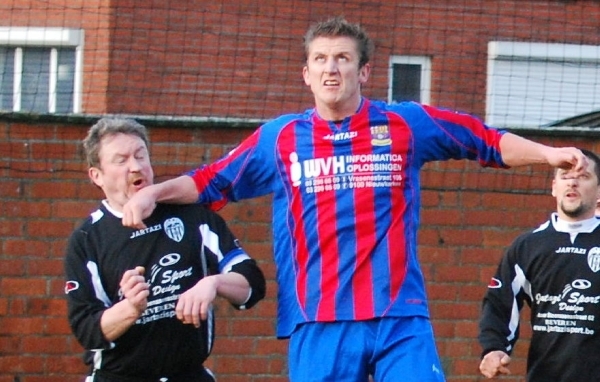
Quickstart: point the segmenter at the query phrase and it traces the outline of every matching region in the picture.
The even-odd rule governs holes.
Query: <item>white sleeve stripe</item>
[[[220,263],[223,259],[223,255],[220,250],[219,245],[219,237],[216,233],[212,232],[207,224],[203,224],[199,226],[199,231],[202,237],[203,245],[205,246],[213,253],[218,256],[218,260]]]
[[[246,304],[250,299],[252,295],[252,289],[250,286],[248,295],[246,299],[243,303],[239,305],[239,309],[241,310],[245,310],[246,308]]]
[[[212,350],[213,344],[213,333],[214,329],[213,324],[213,313],[214,315],[213,307],[211,304],[208,311],[208,315],[207,324],[208,325],[207,332],[207,342],[208,353],[209,355]]]
[[[515,277],[512,282],[511,285],[513,296],[513,303],[511,311],[511,317],[509,322],[509,326],[510,334],[507,338],[511,342],[514,338],[519,324],[520,314],[517,303],[516,298],[517,295],[521,289],[531,297],[531,286],[528,280],[527,280],[523,271],[518,265],[515,265]]]
[[[100,278],[98,269],[97,264],[91,261],[87,261],[87,268],[91,275],[92,283],[94,288],[95,294],[98,299],[103,302],[106,307],[110,307],[112,305],[110,300],[107,295],[102,285]]]

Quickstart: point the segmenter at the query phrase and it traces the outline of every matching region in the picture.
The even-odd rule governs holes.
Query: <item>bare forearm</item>
[[[103,312],[100,322],[101,329],[106,339],[111,342],[115,340],[125,333],[135,322],[140,317],[140,312],[126,300],[123,300]]]
[[[547,164],[553,167],[557,167],[565,169],[574,169],[581,172],[587,165],[587,159],[580,150],[574,147],[552,147],[535,142],[510,133],[505,133],[500,140],[500,149],[504,163],[511,167],[538,164]]]
[[[145,224],[143,220],[150,216],[156,206],[157,202],[181,204],[192,203],[198,201],[198,195],[195,183],[191,177],[185,175],[179,177],[145,187],[140,190],[131,197],[123,207],[123,213],[122,224],[126,226],[138,229],[146,228]]]
[[[217,282],[216,284],[217,294],[218,295],[226,299],[232,303],[238,305],[244,304],[248,299],[250,292],[250,285],[244,276],[235,272],[229,272],[229,273],[210,276],[216,278]]]
[[[179,177],[165,181],[161,183],[151,186],[156,202],[175,203],[185,204],[186,203],[192,203],[196,202],[198,198],[198,194],[195,183],[191,177],[186,175],[184,175]]]
[[[505,164],[512,167],[542,163],[548,163],[549,147],[510,133],[505,133],[500,140],[500,149],[502,154],[502,158]]]

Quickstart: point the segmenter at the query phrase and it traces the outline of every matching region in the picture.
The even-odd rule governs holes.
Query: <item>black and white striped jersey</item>
[[[152,215],[145,221],[147,228],[139,230],[123,226],[121,222],[122,215],[111,209],[105,201],[70,237],[65,260],[66,282],[65,290],[68,303],[68,317],[73,332],[83,347],[88,350],[87,359],[92,368],[101,369],[119,376],[136,376],[176,375],[200,369],[211,351],[214,334],[214,321],[212,316],[198,328],[181,322],[176,317],[175,308],[179,295],[193,286],[206,274],[224,273],[232,271],[240,273],[248,279],[252,291],[245,305],[236,308],[249,308],[265,296],[265,278],[255,262],[247,255],[219,215],[199,205],[158,205]],[[145,266],[145,277],[150,286],[147,308],[131,328],[114,342],[105,340],[100,327],[100,317],[105,310],[122,299],[119,284],[124,272],[137,266]]]
[[[565,222],[553,214],[551,219],[536,229],[519,236],[506,251],[493,278],[483,301],[479,338],[484,354],[494,350],[502,350],[510,354],[519,336],[521,308],[527,303],[531,309],[531,320],[532,336],[528,352],[527,381],[532,382],[585,382],[600,381],[600,362],[598,356],[600,352],[600,219],[594,218],[574,223]]]

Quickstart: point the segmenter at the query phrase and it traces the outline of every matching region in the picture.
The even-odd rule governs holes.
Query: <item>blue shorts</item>
[[[437,351],[431,324],[427,317],[387,317],[363,321],[347,321],[320,323],[306,323],[301,325],[292,333],[289,343],[289,376],[291,382],[321,382],[325,381],[346,382],[366,382],[371,375],[374,382],[443,382],[445,379]]]

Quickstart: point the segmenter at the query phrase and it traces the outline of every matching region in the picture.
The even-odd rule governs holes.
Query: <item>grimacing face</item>
[[[579,220],[592,217],[595,213],[597,204],[600,197],[600,186],[594,170],[595,163],[592,161],[588,161],[588,166],[584,172],[577,177],[574,170],[562,169],[556,170],[552,185],[552,195],[556,198],[557,204],[557,211],[560,217],[566,220]]]
[[[316,109],[320,116],[327,120],[340,120],[355,113],[360,103],[361,91],[361,85],[367,82],[371,68],[368,63],[359,69],[360,56],[356,40],[350,37],[341,36],[339,37],[316,37],[309,46],[306,64],[303,69],[303,77],[306,85],[310,87],[315,99]]]
[[[148,150],[143,140],[137,136],[120,133],[116,134],[107,136],[102,139],[99,154],[100,163],[99,167],[92,167],[88,170],[88,174],[93,183],[102,189],[110,206],[120,212],[124,204],[138,191],[144,187],[153,183],[153,173]]]

